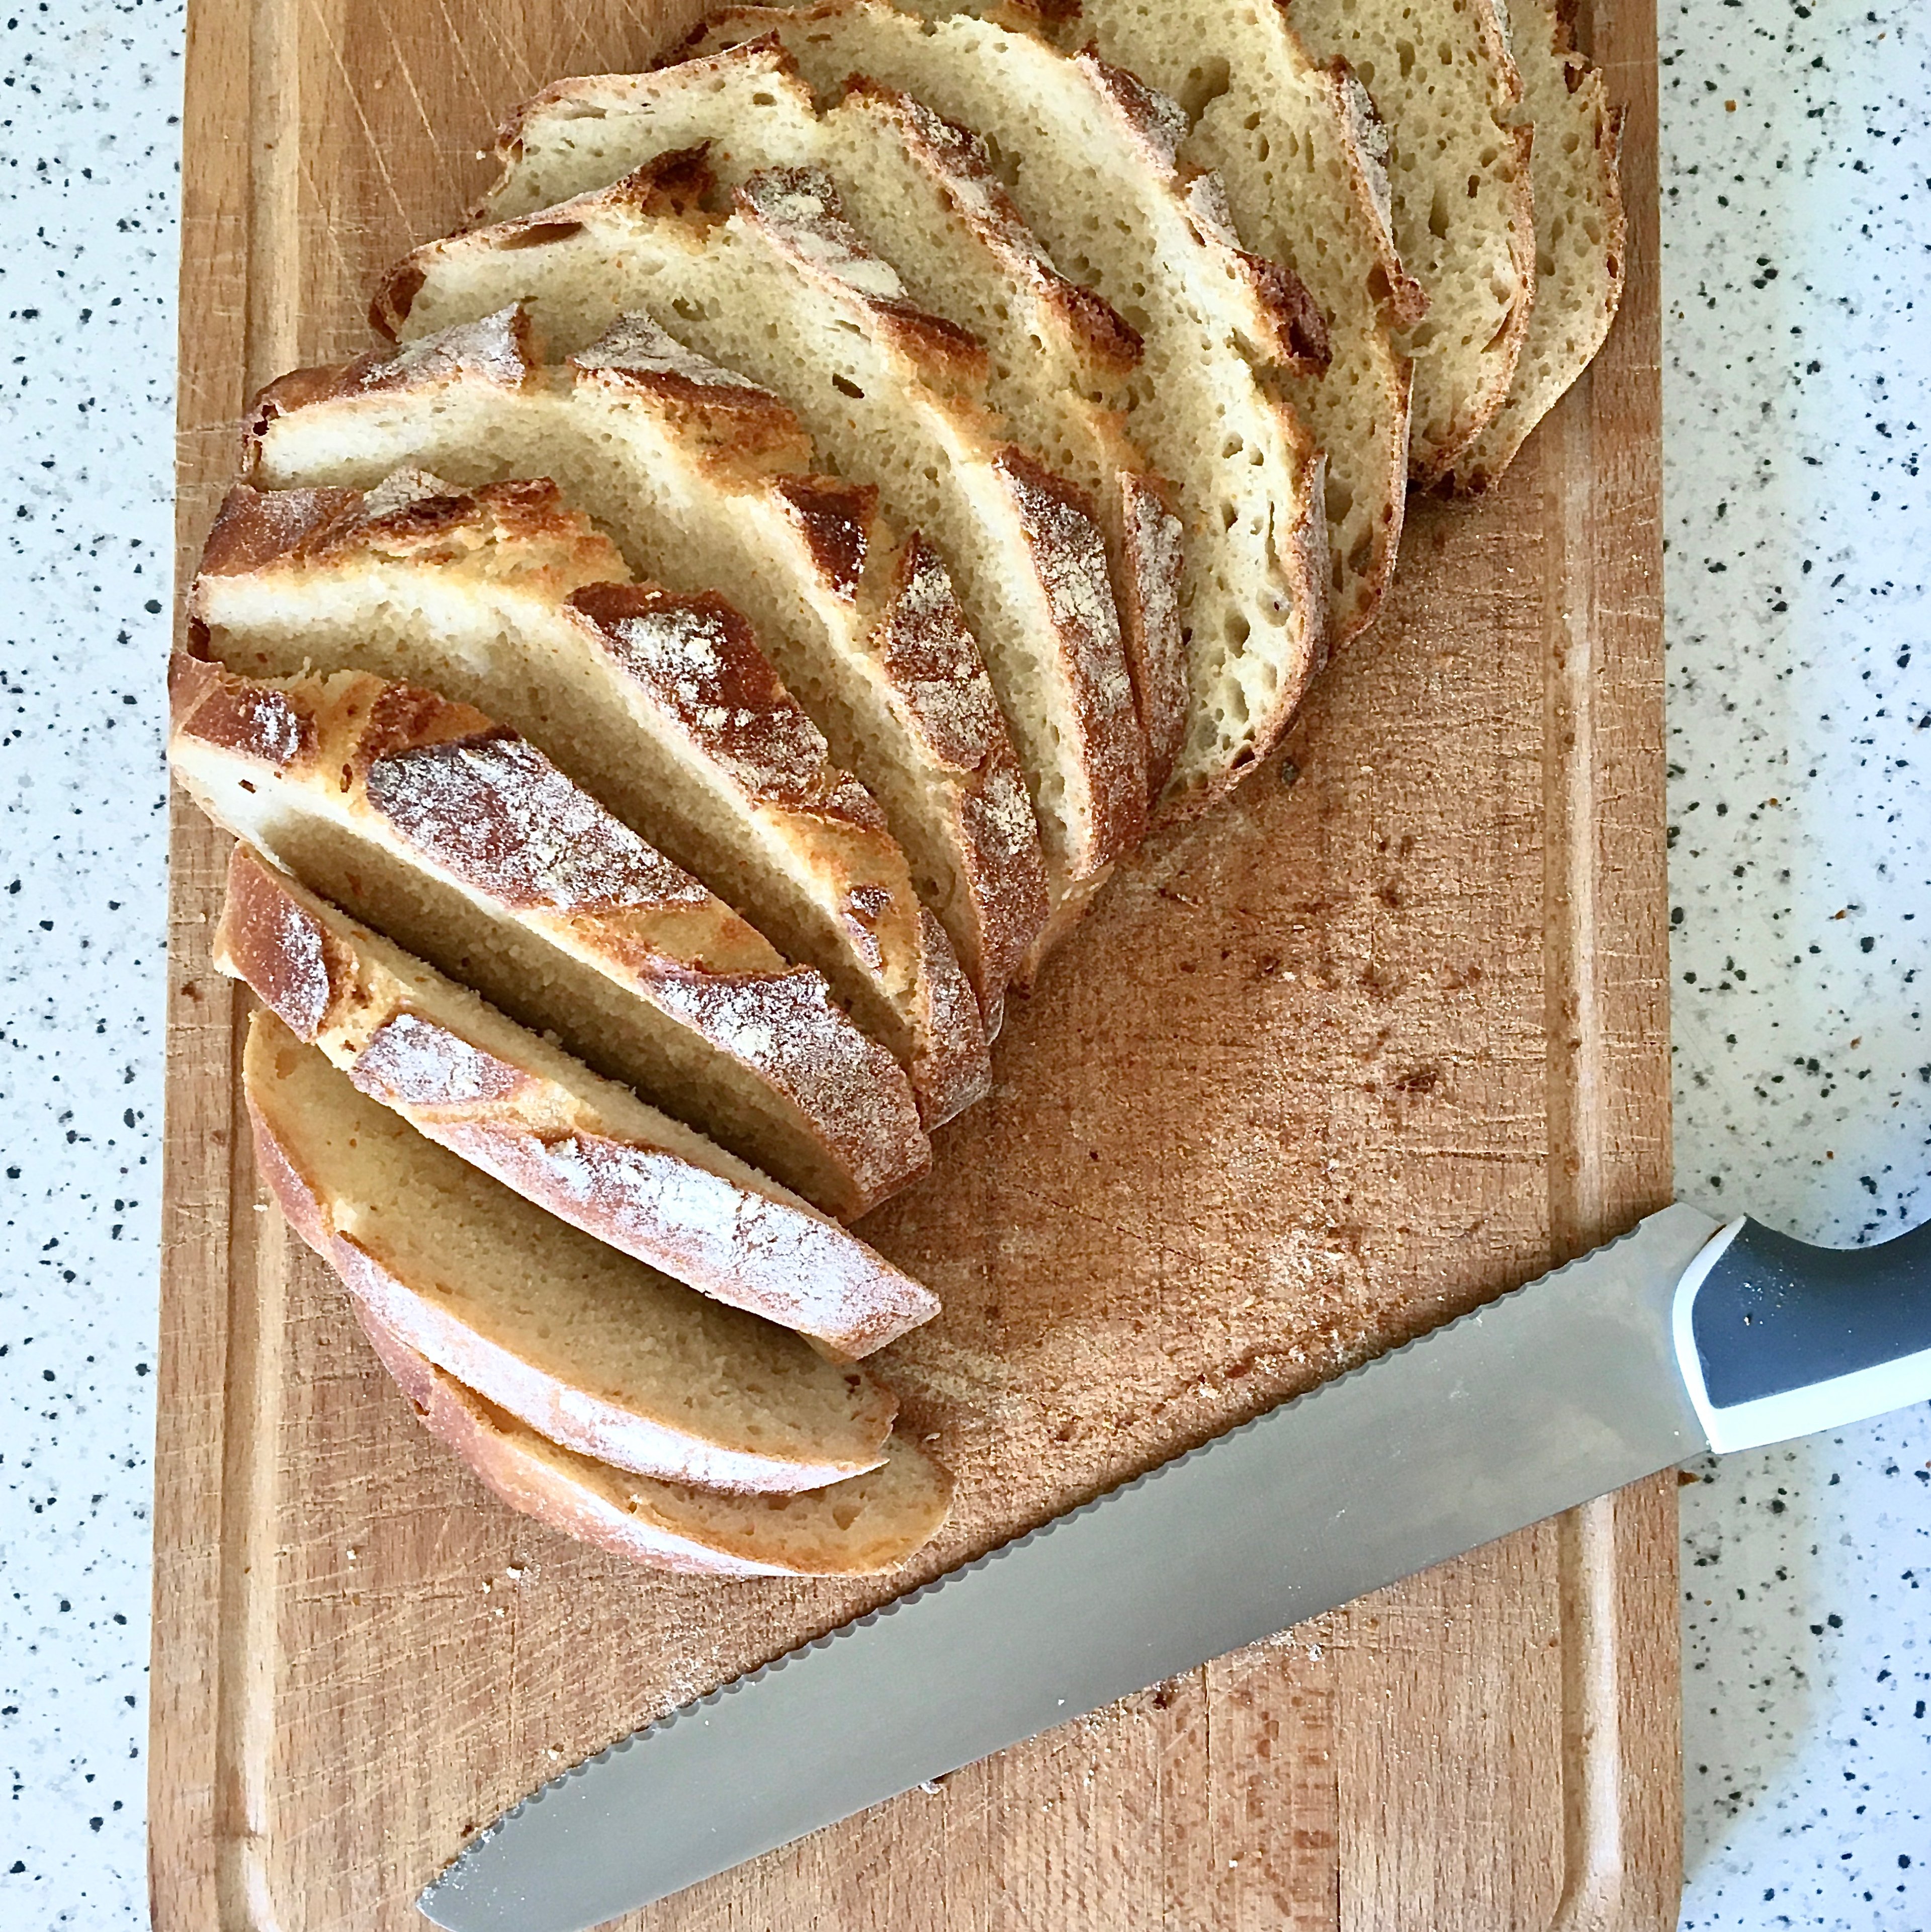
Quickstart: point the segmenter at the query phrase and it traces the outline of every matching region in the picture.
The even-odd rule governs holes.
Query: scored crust
[[[586,1068],[298,885],[243,844],[232,850],[214,957],[219,969],[245,982],[298,1039],[320,1047],[363,1093],[397,1112],[420,1132],[564,1220],[707,1294],[794,1330],[845,1358],[866,1355],[937,1312],[937,1298],[832,1221],[710,1142]]]
[[[306,572],[322,572],[361,560],[416,566],[470,566],[511,578],[528,578],[568,592],[584,584],[624,580],[628,574],[621,551],[545,478],[514,479],[465,491],[421,469],[401,469],[372,490],[338,487],[262,491],[245,482],[232,485],[218,511],[187,595],[190,622],[208,628],[237,600],[227,580],[274,575],[290,590]]]
[[[250,568],[205,571],[190,598],[197,649],[249,672],[367,669],[429,684],[509,724],[552,755],[567,773],[758,924],[793,958],[823,970],[851,1011],[906,1064],[928,1127],[952,1117],[987,1090],[990,1070],[980,1017],[952,997],[959,970],[948,939],[924,920],[904,856],[871,796],[830,760],[824,738],[778,677],[744,618],[721,598],[628,584],[622,556],[547,482],[520,482],[417,497],[385,512],[394,478],[353,518],[329,490],[328,536],[265,558],[250,541]],[[232,491],[210,542],[218,560],[234,561],[228,525],[307,521],[244,484]]]
[[[854,74],[904,92],[952,122],[976,129],[997,151],[1002,185],[1060,268],[1127,314],[1142,340],[1142,359],[1126,386],[1128,433],[1177,488],[1186,548],[1180,612],[1190,636],[1189,730],[1163,800],[1165,816],[1192,816],[1221,796],[1279,740],[1326,650],[1324,479],[1319,451],[1268,376],[1324,367],[1331,356],[1303,289],[1239,245],[1217,183],[1180,159],[1185,115],[1089,50],[1069,57],[1030,33],[955,14],[928,21],[874,0],[833,0],[806,9],[736,8],[711,17],[691,51],[776,34],[821,96],[834,93]]]
[[[899,1024],[895,1046],[908,1070],[925,1126],[935,1128],[983,1096],[991,1084],[986,1037],[976,1001],[955,997],[964,980],[948,938],[918,903],[904,856],[870,792],[832,763],[825,737],[781,682],[742,616],[721,597],[606,582],[573,592],[566,610],[595,627],[609,662],[652,698],[661,715],[675,720],[692,746],[744,799],[747,818],[779,844],[799,851],[832,881],[826,889],[851,958],[877,990],[865,1004],[875,1032],[886,1030],[881,1004],[889,1004]],[[842,988],[849,1000],[872,988],[847,971]],[[840,962],[822,947],[813,960],[829,975]]]
[[[483,1398],[410,1348],[358,1303],[358,1322],[418,1420],[506,1505],[559,1532],[629,1560],[679,1574],[722,1577],[877,1575],[898,1568],[942,1526],[949,1511],[950,1476],[916,1447],[895,1437],[880,1468],[824,1490],[773,1498],[728,1495],[633,1474],[561,1448]]]
[[[1005,724],[942,562],[918,532],[901,539],[878,510],[875,490],[812,472],[812,445],[792,412],[771,392],[688,350],[642,314],[630,313],[558,368],[543,364],[522,304],[412,344],[403,354],[439,345],[439,358],[417,357],[418,377],[403,382],[384,374],[392,354],[283,379],[258,398],[247,435],[244,471],[259,483],[372,485],[400,464],[420,463],[471,484],[517,470],[553,476],[577,507],[597,515],[635,569],[691,591],[724,580],[749,610],[790,688],[829,738],[838,762],[870,784],[977,994],[988,1034],[997,1031],[1003,988],[1046,916],[1046,885],[1036,827]]]
[[[178,656],[170,669],[174,768],[208,814],[325,896],[469,981],[526,1024],[555,1029],[584,1058],[643,1085],[825,1210],[850,1219],[917,1177],[931,1159],[904,1073],[833,1004],[822,975],[786,964],[766,941],[695,881],[605,812],[526,742],[466,706],[362,674],[256,681],[198,658]],[[391,875],[421,890],[421,902],[400,898]],[[535,959],[548,977],[539,984],[514,962]]]
[[[1184,670],[1177,596],[1180,558],[1177,520],[1121,423],[1119,392],[1139,360],[1138,336],[1102,298],[1060,274],[1006,195],[983,142],[901,92],[857,78],[822,112],[786,50],[771,36],[642,74],[591,75],[556,83],[514,112],[498,137],[499,174],[474,221],[517,218],[605,185],[662,152],[702,142],[722,183],[734,187],[760,170],[817,163],[831,170],[850,218],[872,248],[891,262],[917,304],[977,335],[990,358],[988,397],[1028,441],[1093,497],[1107,542],[1113,590],[1147,746],[1150,793],[1163,785],[1184,728]]]
[[[259,1172],[295,1232],[333,1269],[354,1299],[410,1347],[555,1442],[628,1469],[706,1486],[787,1492],[821,1487],[880,1464],[897,1402],[890,1390],[856,1367],[826,1362],[802,1340],[713,1303],[553,1221],[386,1114],[269,1013],[251,1015],[241,1075]],[[651,1339],[637,1386],[625,1386],[623,1366],[595,1351],[614,1320]],[[466,1222],[481,1216],[514,1251],[465,1250]],[[478,1282],[465,1272],[479,1267],[496,1279]],[[345,1192],[343,1183],[360,1180],[366,1192]]]
[[[1015,499],[1001,425],[980,403],[985,354],[965,332],[911,304],[891,266],[865,250],[821,170],[761,170],[736,189],[727,219],[640,214],[630,177],[532,217],[445,239],[417,250],[394,282],[409,297],[387,311],[395,331],[417,337],[517,295],[529,301],[544,332],[571,348],[643,301],[682,341],[785,394],[827,458],[853,479],[877,482],[888,510],[940,545],[982,651],[1028,776],[1054,896],[1104,870],[1144,826],[1144,747],[1098,531],[1054,520],[1054,546],[1043,549]],[[561,230],[562,240],[532,247],[528,236]]]

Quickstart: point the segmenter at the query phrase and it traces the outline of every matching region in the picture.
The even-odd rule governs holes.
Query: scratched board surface
[[[957,1517],[909,1580],[934,1572],[1612,1233],[1666,1198],[1669,1172],[1663,933],[1654,16],[1600,4],[1583,27],[1628,111],[1629,292],[1609,348],[1489,500],[1417,508],[1386,614],[1325,677],[1285,748],[1215,818],[1144,851],[1006,1026],[994,1096],[941,1134],[931,1178],[865,1224],[869,1238],[940,1291],[945,1314],[880,1360],[960,1483]],[[155,1919],[162,1932],[406,1928],[412,1894],[476,1827],[569,1761],[889,1594],[880,1584],[699,1583],[656,1578],[552,1537],[493,1504],[424,1438],[357,1336],[332,1280],[288,1234],[253,1172],[234,1081],[244,1003],[207,961],[224,842],[182,808],[175,836],[152,1791]],[[1414,1932],[1673,1925],[1678,1862],[1675,1502],[1665,1479],[1532,1530],[970,1769],[638,1916],[661,1928],[1412,1928]],[[506,108],[559,74],[640,64],[691,16],[605,0],[557,8],[510,0],[193,0],[187,92],[180,440],[184,578],[232,468],[235,423],[253,388],[287,368],[354,352],[373,278],[403,248],[455,221],[487,176],[478,154]]]

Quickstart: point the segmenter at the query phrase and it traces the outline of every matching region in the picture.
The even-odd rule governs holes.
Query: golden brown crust
[[[611,202],[643,214],[685,214],[699,212],[716,186],[702,145],[660,154],[602,192]],[[392,343],[398,339],[425,281],[421,250],[406,256],[388,272],[371,298],[368,317],[373,332]],[[495,226],[490,245],[503,251],[541,247],[569,238],[580,231],[583,224],[565,212],[543,211],[532,216]]]
[[[361,520],[364,493],[350,489],[322,488],[264,494],[241,483],[229,489],[204,546],[198,574],[214,576],[247,574],[284,556],[305,559],[328,554],[343,530],[355,527]]]
[[[629,1560],[679,1574],[709,1576],[877,1574],[895,1568],[940,1527],[948,1511],[949,1478],[917,1452],[895,1444],[888,1460],[916,1456],[911,1481],[895,1481],[892,1468],[854,1478],[811,1503],[788,1503],[772,1536],[760,1538],[756,1510],[687,1486],[629,1477],[549,1443],[415,1352],[358,1304],[358,1323],[419,1420],[504,1504],[563,1534]],[[801,1514],[817,1503],[817,1543],[799,1534]]]
[[[827,1218],[670,1121],[658,1120],[655,1138],[613,1120],[628,1096],[566,1060],[563,1079],[549,1072],[539,1044],[505,1018],[470,1006],[463,994],[283,874],[243,844],[232,851],[214,958],[220,970],[244,980],[297,1038],[321,1047],[362,1093],[400,1114],[420,1132],[564,1220],[711,1297],[808,1335],[829,1352],[849,1358],[869,1354],[937,1312],[937,1298]]]
[[[514,546],[535,568],[552,560],[565,561],[573,573],[620,578],[625,573],[620,552],[587,519],[568,506],[558,488],[547,478],[506,481],[461,490],[419,472],[400,473],[376,491],[326,488],[262,490],[243,482],[230,488],[207,541],[190,599],[191,612],[201,616],[210,599],[201,592],[204,580],[284,572],[295,575],[336,561],[367,556],[390,562],[429,566],[462,561],[491,546]]]
[[[280,691],[230,676],[217,666],[188,656],[176,655],[168,667],[172,730],[186,730],[214,748],[281,770],[313,759],[317,740],[313,714]]]
[[[308,1172],[295,1150],[301,1141],[270,1064],[289,1036],[270,1015],[253,1016],[242,1080],[258,1173],[274,1196],[291,1228],[332,1269],[353,1299],[405,1344],[559,1444],[622,1467],[674,1480],[753,1492],[790,1492],[819,1487],[877,1466],[883,1460],[897,1400],[890,1390],[855,1367],[845,1371],[856,1408],[855,1436],[877,1444],[872,1455],[851,1461],[781,1457],[757,1450],[706,1440],[595,1389],[563,1380],[463,1322],[437,1283],[413,1279],[408,1263],[384,1258],[369,1241],[342,1229],[358,1204],[337,1198],[325,1176]],[[541,1272],[541,1256],[531,1256],[532,1272]]]
[[[1180,604],[1184,566],[1184,527],[1174,502],[1177,493],[1162,479],[1145,473],[1123,472],[1120,477],[1124,555],[1117,578],[1126,589],[1120,615],[1147,746],[1147,778],[1149,800],[1158,800],[1164,790],[1185,737],[1190,687]]]
[[[321,910],[247,847],[238,842],[230,854],[223,908],[214,940],[214,955],[220,970],[244,980],[298,1040],[313,1042],[353,993],[355,975],[355,949],[335,932]]]
[[[1403,264],[1394,242],[1387,167],[1390,137],[1369,93],[1346,59],[1337,55],[1318,70],[1324,76],[1339,126],[1345,136],[1345,152],[1354,192],[1364,224],[1376,238],[1378,263],[1372,274],[1373,290],[1382,315],[1391,326],[1411,327],[1424,319],[1429,305],[1427,292]],[[1291,0],[1276,0],[1288,33],[1300,44],[1292,25]]]
[[[921,1173],[931,1158],[905,1076],[886,1050],[864,1037],[832,1002],[820,974],[786,965],[754,929],[581,793],[523,740],[437,695],[356,673],[264,683],[191,658],[175,664],[173,748],[178,769],[211,814],[221,819],[234,760],[283,784],[292,808],[345,814],[361,832],[568,950],[753,1074],[804,1122],[840,1181],[822,1205],[844,1218],[861,1213]]]
[[[848,80],[843,101],[889,123],[908,154],[922,163],[949,205],[1020,285],[1030,289],[1049,314],[1056,316],[1093,380],[1113,384],[1126,377],[1141,359],[1141,344],[1137,332],[1096,292],[1072,281],[1057,269],[1007,195],[984,140],[972,130],[940,116],[910,95],[859,75]]]
[[[1002,991],[1048,916],[1048,890],[1036,819],[1016,756],[941,558],[922,536],[914,532],[897,557],[889,597],[872,633],[874,649],[889,682],[901,694],[928,754],[964,780],[957,793],[961,861],[978,916],[979,971],[973,981],[988,1038],[1000,1031]]]
[[[898,1016],[900,1050],[928,1130],[982,1094],[990,1082],[986,1040],[978,1018],[938,998],[937,982],[958,970],[944,931],[923,920],[904,857],[871,794],[832,761],[824,736],[784,686],[742,616],[715,595],[681,595],[649,586],[598,584],[574,592],[567,603],[594,626],[606,657],[734,789],[762,836],[776,837],[812,866],[814,894],[835,920],[842,944],[869,983]]]
[[[1316,376],[1326,373],[1333,357],[1326,320],[1309,290],[1292,270],[1271,259],[1239,249],[1234,242],[1234,229],[1218,182],[1210,196],[1196,193],[1191,203],[1197,210],[1210,205],[1216,220],[1225,225],[1222,240],[1234,248],[1252,278],[1263,306],[1273,321],[1274,332],[1269,346],[1282,367],[1299,374]]]
[[[367,505],[396,494],[392,482],[364,498],[337,492],[326,530],[256,566],[289,572],[289,614],[298,615],[313,571],[463,564],[476,594],[532,600],[555,621],[583,628],[582,650],[607,667],[651,732],[681,760],[695,760],[740,802],[758,841],[776,840],[809,868],[812,887],[852,964],[897,1016],[862,1008],[911,1072],[923,1119],[935,1126],[985,1090],[987,1045],[978,1021],[944,1040],[928,1036],[936,1013],[928,980],[955,969],[949,938],[924,935],[908,866],[876,800],[835,762],[817,725],[789,694],[742,615],[716,596],[598,579],[625,574],[621,554],[546,481],[511,482],[454,493],[442,484],[373,517]],[[824,478],[766,474],[760,486],[797,534],[819,584],[864,621],[855,608],[870,546],[877,493]],[[202,576],[190,600],[198,652],[222,637],[221,655],[252,670],[243,629],[232,638],[222,630],[226,579]],[[261,520],[278,499],[241,486],[235,515]],[[631,796],[613,783],[604,794],[625,807]],[[988,692],[985,707],[994,730],[1003,734]],[[928,712],[939,701],[929,691],[917,695]],[[273,547],[265,540],[249,545],[253,557]],[[984,677],[968,640],[971,672]],[[313,516],[289,517],[304,532]],[[829,970],[840,961],[814,955]]]
[[[1254,348],[1299,374],[1324,370],[1330,356],[1324,320],[1306,289],[1291,269],[1242,249],[1226,208],[1224,190],[1217,176],[1183,166],[1180,150],[1190,129],[1187,117],[1177,104],[1102,57],[1090,44],[1072,57],[1132,134],[1151,172],[1164,182],[1183,208],[1198,239],[1221,253],[1246,290]]]
[[[1010,488],[1058,634],[1075,670],[1071,687],[1085,728],[1092,827],[1086,878],[1103,872],[1139,841],[1146,830],[1148,796],[1145,744],[1125,658],[1105,550],[1092,506],[1081,491],[1015,446],[1008,446],[995,458],[995,467]]]
[[[343,1118],[315,1115],[316,1090],[292,1083],[296,1058],[317,1052],[297,1042],[271,1013],[254,1012],[241,1060],[241,1087],[260,1174],[296,1232],[330,1266],[349,1293],[400,1341],[560,1446],[659,1478],[748,1492],[790,1493],[822,1487],[883,1463],[898,1399],[856,1365],[838,1370],[848,1410],[835,1436],[775,1450],[753,1418],[733,1419],[724,1434],[700,1433],[680,1402],[636,1402],[610,1390],[598,1367],[577,1361],[563,1338],[548,1353],[549,1368],[465,1318],[460,1286],[420,1262],[430,1234],[415,1223],[393,1228],[367,1204],[338,1195],[325,1152],[331,1134],[350,1134]],[[436,1164],[445,1157],[406,1132],[388,1150],[390,1184],[415,1214],[431,1199],[411,1161],[411,1147]],[[545,1264],[542,1222],[532,1215],[526,1262],[532,1294],[540,1294]],[[821,1394],[829,1371],[812,1362]],[[682,1294],[662,1282],[664,1294]]]
[[[735,190],[733,204],[739,216],[807,275],[868,312],[871,326],[882,338],[920,362],[928,374],[949,374],[955,382],[974,387],[983,381],[987,362],[984,346],[970,332],[912,303],[902,292],[879,292],[877,272],[883,267],[845,218],[830,175],[816,166],[760,170]]]
[[[883,814],[865,788],[831,762],[825,739],[783,684],[742,614],[715,593],[679,594],[651,585],[601,583],[571,592],[567,604],[597,629],[606,654],[628,680],[649,691],[655,705],[673,717],[754,802],[889,839]],[[862,943],[876,962],[879,942],[868,934]]]
[[[764,467],[802,468],[811,460],[811,442],[790,406],[772,392],[694,352],[672,337],[647,315],[634,311],[621,316],[599,340],[567,358],[565,364],[582,381],[647,404],[682,436],[708,446],[715,462],[750,475]]]
[[[870,533],[877,518],[877,491],[875,485],[854,485],[835,478],[813,476],[790,476],[774,478],[771,488],[798,529],[822,579],[843,602],[855,602],[863,578]]]

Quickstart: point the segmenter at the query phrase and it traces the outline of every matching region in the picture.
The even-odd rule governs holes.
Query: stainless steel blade
[[[1042,1730],[1700,1451],[1708,1445],[1675,1362],[1669,1319],[1675,1284],[1720,1223],[1680,1204],[1650,1217],[1620,1240],[1242,1426],[644,1730],[542,1790],[480,1836],[418,1902],[427,1917],[454,1932],[579,1932]]]

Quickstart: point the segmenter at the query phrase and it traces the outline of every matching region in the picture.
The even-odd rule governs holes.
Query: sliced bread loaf
[[[1512,48],[1523,87],[1517,118],[1535,130],[1531,164],[1536,248],[1537,296],[1511,386],[1501,410],[1454,462],[1453,482],[1458,491],[1477,493],[1498,479],[1532,430],[1593,359],[1613,322],[1622,287],[1627,238],[1618,165],[1623,110],[1609,105],[1603,76],[1576,48],[1573,8],[1547,0],[1508,0]]]
[[[1012,730],[1038,818],[1055,912],[1087,896],[1144,826],[1145,754],[1100,534],[1078,492],[1012,442],[983,405],[985,354],[963,331],[913,307],[890,265],[868,253],[841,214],[829,178],[815,169],[760,172],[739,187],[727,220],[658,212],[651,184],[680,158],[664,157],[607,188],[533,216],[433,243],[406,260],[376,298],[375,313],[412,339],[521,298],[545,338],[566,351],[592,343],[622,315],[644,305],[679,341],[785,396],[829,464],[851,482],[876,483],[888,514],[929,535],[943,555]]]
[[[944,934],[919,902],[904,857],[869,794],[831,761],[824,737],[780,681],[742,616],[721,598],[628,584],[623,558],[546,482],[509,483],[460,494],[418,476],[412,488],[431,491],[397,504],[393,483],[365,499],[340,489],[297,491],[283,500],[238,485],[223,506],[189,602],[201,651],[247,674],[276,676],[356,668],[427,686],[516,729],[627,824],[762,929],[790,958],[819,968],[852,1015],[905,1065],[928,1127],[950,1118],[986,1090],[990,1068],[979,1012]]]
[[[395,351],[283,378],[257,399],[246,442],[244,470],[259,484],[371,487],[403,464],[423,464],[465,485],[518,476],[548,476],[613,536],[631,568],[683,591],[727,584],[842,767],[859,776],[884,808],[926,904],[947,929],[991,1033],[997,1031],[1003,989],[1047,916],[1045,868],[1030,806],[1000,712],[941,560],[922,536],[901,538],[877,510],[875,490],[812,473],[810,439],[778,397],[685,350],[641,315],[631,315],[561,368],[543,364],[519,306]]]
[[[1277,741],[1325,651],[1327,558],[1321,458],[1279,386],[1285,373],[1324,368],[1330,356],[1322,318],[1297,278],[1240,247],[1216,178],[1184,168],[1177,156],[1186,118],[1174,104],[1090,52],[1068,57],[1026,32],[964,16],[925,22],[878,0],[833,0],[808,9],[735,8],[714,16],[697,53],[775,33],[821,95],[833,96],[853,74],[899,91],[989,142],[1012,201],[1060,270],[1105,299],[1142,339],[1142,354],[1126,386],[1129,431],[1154,468],[1177,486],[1186,551],[1181,602],[1190,686],[1187,734],[1167,790],[1165,810],[1182,814],[1210,805]]]
[[[408,1346],[556,1442],[622,1468],[710,1486],[781,1492],[817,1488],[880,1466],[896,1404],[890,1392],[858,1369],[827,1362],[800,1337],[697,1294],[544,1212],[417,1132],[267,1012],[252,1016],[242,1069],[259,1167],[296,1233],[334,1268],[357,1300]]]
[[[1300,40],[1288,8],[1237,0],[1201,0],[1189,8],[1183,32],[1161,0],[1082,0],[1062,32],[1090,38],[1099,52],[1175,99],[1190,116],[1193,133],[1180,150],[1183,160],[1213,171],[1225,185],[1235,227],[1249,248],[1293,270],[1323,314],[1331,354],[1326,368],[1286,376],[1283,389],[1326,458],[1325,506],[1330,552],[1330,644],[1343,644],[1371,622],[1396,564],[1408,482],[1410,367],[1390,338],[1389,323],[1420,321],[1427,300],[1402,265],[1390,230],[1385,134],[1368,95],[1343,61],[1317,63]]]
[[[178,657],[171,670],[173,769],[209,815],[319,893],[567,1047],[843,1219],[860,1213],[922,1172],[931,1156],[904,1074],[835,1004],[821,974],[793,968],[728,908],[598,806],[526,742],[467,706],[365,674],[254,681],[196,658]]]
[[[1399,333],[1398,342],[1413,359],[1411,476],[1423,487],[1439,481],[1501,407],[1510,391],[1536,298],[1535,239],[1530,164],[1532,130],[1516,120],[1520,88],[1498,0],[1286,0],[1288,22],[1317,61],[1345,60],[1367,89],[1390,136],[1389,171],[1393,235],[1402,262],[1428,296],[1427,314]]]
[[[553,1214],[705,1294],[799,1332],[841,1357],[864,1356],[937,1312],[937,1297],[825,1216],[704,1137],[590,1070],[304,888],[243,844],[232,853],[214,958],[221,970],[244,981],[298,1038],[319,1047],[364,1094],[391,1108],[422,1133]]]
[[[787,1494],[730,1494],[639,1476],[561,1448],[428,1361],[358,1304],[359,1323],[418,1419],[505,1504],[562,1533],[628,1559],[682,1574],[718,1576],[877,1574],[896,1569],[940,1528],[949,1512],[951,1478],[918,1447],[895,1437],[880,1467],[825,1489]]]
[[[1138,338],[1100,298],[1060,275],[1004,193],[982,142],[895,91],[859,82],[822,115],[787,52],[769,37],[646,74],[598,75],[558,82],[514,112],[497,139],[501,170],[478,219],[511,219],[604,186],[663,154],[702,142],[721,181],[734,187],[760,169],[818,164],[832,172],[847,215],[870,247],[892,263],[919,305],[973,332],[988,350],[988,398],[1024,440],[1092,499],[1106,538],[1113,588],[1147,744],[1150,792],[1163,787],[1185,728],[1186,677],[1177,603],[1181,554],[1178,520],[1125,430],[1119,404],[1125,378],[1139,359]]]

